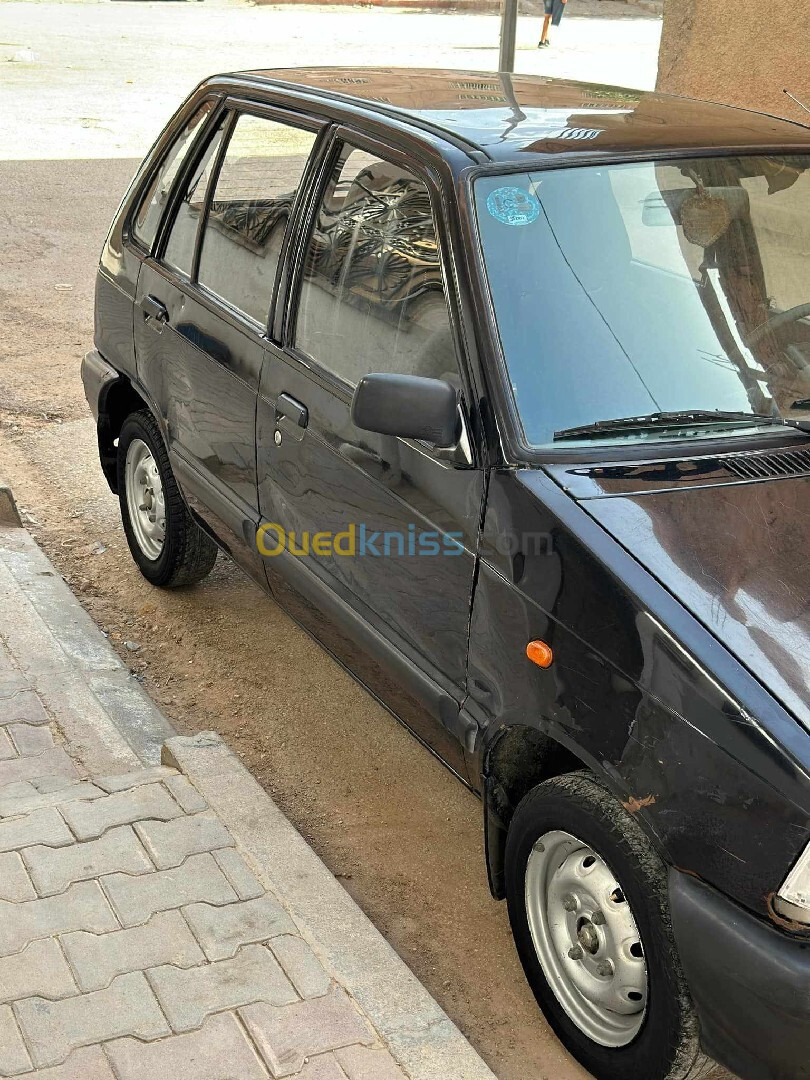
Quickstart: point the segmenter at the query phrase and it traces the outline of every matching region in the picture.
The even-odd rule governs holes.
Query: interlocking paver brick
[[[355,1044],[370,1044],[374,1042],[374,1035],[343,990],[336,987],[327,995],[283,1007],[276,1007],[262,1003],[240,1008],[240,1015],[269,1067],[274,1077],[288,1077],[301,1070],[306,1059],[317,1054]]]
[[[11,697],[14,693],[31,688],[31,682],[19,669],[14,662],[12,657],[13,668],[5,670],[0,670],[0,700]]]
[[[75,786],[76,782],[75,777],[68,777],[60,775],[49,775],[45,774],[34,778],[30,781],[36,790],[43,793],[54,792],[60,790],[65,790]]]
[[[208,809],[207,804],[197,790],[184,775],[175,775],[169,777],[164,781],[165,785],[187,814],[197,813]]]
[[[156,913],[145,925],[101,935],[81,932],[64,935],[60,940],[82,991],[104,989],[118,974],[169,964],[179,967],[188,967],[205,962],[205,956],[179,911]]]
[[[77,994],[77,987],[63,954],[56,940],[52,938],[44,938],[30,943],[22,952],[0,959],[0,1003],[6,1003],[39,994],[55,1000]]]
[[[406,1076],[393,1057],[387,1050],[356,1046],[352,1046],[335,1052],[335,1056],[344,1072],[350,1080],[406,1080]]]
[[[7,726],[4,730],[11,738],[18,754],[22,756],[37,755],[52,748],[54,744],[53,735],[48,725],[35,725],[24,723],[16,723]]]
[[[43,844],[54,847],[73,843],[74,839],[58,811],[52,808],[42,808],[20,817],[4,819],[0,823],[0,852],[13,850],[37,844]]]
[[[0,902],[0,956],[5,956],[18,952],[33,940],[61,933],[83,930],[102,933],[120,928],[97,882],[80,882],[70,887],[61,895],[20,903]]]
[[[108,828],[151,818],[167,820],[181,816],[182,810],[161,784],[153,784],[113,794],[91,802],[72,803],[64,808],[63,812],[66,820],[77,837],[83,840],[101,836]]]
[[[296,933],[296,928],[289,916],[274,898],[266,895],[256,899],[220,907],[214,907],[205,903],[193,904],[183,909],[183,913],[209,960],[219,960],[233,957],[242,945],[262,942],[279,935]]]
[[[94,781],[108,793],[114,793],[162,781],[178,774],[175,769],[165,766],[153,766],[126,773],[98,778]]]
[[[0,799],[18,799],[27,796],[37,794],[38,790],[34,785],[32,781],[17,781],[3,786],[0,790]]]
[[[131,826],[122,826],[110,830],[98,839],[55,850],[41,846],[26,848],[23,852],[23,858],[35,887],[40,896],[47,896],[62,892],[70,883],[94,878],[115,872],[140,874],[152,871],[153,866]]]
[[[99,1046],[76,1049],[66,1060],[63,1064],[39,1070],[26,1076],[23,1080],[116,1080],[103,1049]]]
[[[211,811],[165,822],[149,821],[136,824],[135,829],[158,869],[165,869],[179,865],[190,855],[232,846],[235,842],[229,832],[217,817]]]
[[[50,720],[40,700],[34,689],[20,688],[0,689],[0,726],[22,722],[30,724],[47,724]]]
[[[101,881],[112,906],[124,926],[129,927],[143,924],[156,912],[200,902],[227,904],[238,899],[235,892],[210,853],[206,853],[189,857],[181,867],[136,877],[120,874],[105,876]]]
[[[277,962],[266,948],[260,945],[251,945],[243,948],[236,957],[196,968],[180,969],[169,966],[155,968],[147,972],[147,977],[174,1031],[184,1032],[197,1029],[208,1015],[254,1002],[266,1002],[272,1005],[287,1005],[299,999]]]
[[[41,754],[0,762],[0,786],[41,776],[54,774],[72,778],[78,778],[78,772],[73,761],[61,747],[54,747]]]
[[[0,1006],[0,1077],[11,1077],[30,1070],[32,1066],[18,1027],[10,1006]]]
[[[234,849],[226,848],[215,852],[214,857],[232,885],[241,900],[247,900],[260,897],[264,894],[265,890],[255,877],[242,855]]]
[[[346,1076],[340,1067],[335,1056],[330,1053],[315,1057],[307,1062],[299,1073],[295,1075],[295,1080],[346,1080]]]
[[[0,760],[6,760],[16,758],[18,753],[6,728],[0,728]]]
[[[127,1038],[107,1044],[107,1052],[120,1080],[144,1080],[148,1077],[169,1077],[173,1080],[267,1080],[268,1075],[232,1013],[223,1013],[210,1018],[199,1031],[176,1036],[150,1044]]]
[[[36,899],[36,893],[34,889],[19,853],[13,851],[0,854],[0,899],[16,903]]]
[[[142,972],[120,975],[107,989],[54,1002],[39,997],[29,998],[14,1005],[15,1013],[36,1066],[48,1066],[62,1063],[71,1051],[77,1048],[128,1035],[146,1039],[154,1039],[172,1033]]]
[[[270,948],[298,993],[303,998],[317,997],[327,993],[331,985],[332,980],[306,942],[300,937],[293,935],[286,935],[275,938],[270,944]]]
[[[46,791],[37,790],[30,782],[8,785],[0,790],[0,817],[16,816],[47,806],[56,806],[66,802],[93,799],[104,796],[104,792],[93,784],[88,782],[71,780],[65,785]]]

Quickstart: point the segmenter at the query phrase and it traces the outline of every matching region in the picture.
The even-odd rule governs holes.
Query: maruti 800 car
[[[94,347],[82,366],[105,476],[119,497],[126,538],[141,572],[156,586],[189,585],[205,577],[221,548],[286,607],[482,799],[490,890],[507,901],[518,953],[540,1007],[567,1048],[594,1076],[614,1080],[684,1080],[704,1074],[714,1058],[746,1079],[810,1077],[810,130],[786,121],[689,99],[531,77],[445,71],[322,69],[248,72],[210,78],[192,93],[154,145],[125,197],[100,256]]]

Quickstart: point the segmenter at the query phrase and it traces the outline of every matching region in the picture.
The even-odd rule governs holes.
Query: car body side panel
[[[229,552],[253,577],[262,574],[253,539],[258,519],[255,461],[255,420],[258,385],[265,347],[261,337],[226,320],[213,305],[206,304],[191,287],[177,283],[167,271],[148,262],[141,271],[138,296],[153,296],[166,306],[169,318],[163,327],[146,318],[138,305],[135,309],[135,335],[139,379],[158,406],[174,471],[187,502]]]
[[[768,913],[768,894],[777,888],[810,833],[810,805],[805,768],[778,745],[771,733],[722,687],[717,675],[724,663],[735,664],[722,648],[702,650],[708,666],[699,666],[673,633],[666,607],[671,598],[653,582],[664,604],[657,612],[628,583],[647,575],[625,552],[625,574],[618,578],[544,502],[542,485],[527,486],[517,473],[499,472],[492,476],[471,631],[468,707],[483,728],[482,756],[504,727],[530,725],[560,743],[604,779],[630,812],[638,814],[669,862],[712,883],[760,914]],[[537,637],[547,642],[555,652],[552,666],[546,670],[533,666],[525,654],[526,644]],[[575,513],[582,513],[561,493]]]
[[[135,375],[135,361],[133,335],[133,307],[140,262],[131,252],[127,252],[121,266],[121,274],[116,281],[100,271],[96,276],[95,307],[96,316],[94,342],[101,355],[121,373],[130,376]]]

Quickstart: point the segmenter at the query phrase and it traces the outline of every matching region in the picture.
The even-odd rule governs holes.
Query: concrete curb
[[[21,521],[14,497],[11,488],[0,481],[0,526],[11,527],[21,527]]]
[[[165,742],[163,763],[180,769],[201,793],[251,859],[258,874],[284,904],[324,965],[358,1002],[412,1080],[496,1080],[492,1072],[315,853],[217,734],[208,732],[192,737],[174,737]]]
[[[2,627],[8,648],[61,727],[89,771],[100,775],[158,763],[163,742],[176,732],[119,659],[109,643],[27,531],[21,528],[0,528],[0,609],[15,615]]]

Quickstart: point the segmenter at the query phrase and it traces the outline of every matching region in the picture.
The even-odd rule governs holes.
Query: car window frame
[[[321,206],[344,144],[406,169],[424,184],[428,192],[437,239],[444,294],[459,375],[461,379],[465,427],[469,429],[468,411],[472,384],[469,372],[470,361],[463,331],[456,277],[452,269],[452,261],[443,210],[441,187],[432,173],[428,162],[417,154],[407,152],[396,145],[345,123],[336,123],[332,130],[310,198],[298,226],[294,258],[289,271],[281,332],[281,347],[284,358],[294,366],[302,369],[322,386],[349,405],[356,388],[332,372],[319,361],[296,346],[294,338],[303,282],[303,266]],[[423,449],[426,444],[413,443]]]
[[[133,194],[122,225],[122,241],[142,258],[152,257],[159,247],[167,215],[171,214],[181,178],[185,177],[190,160],[197,160],[200,147],[203,142],[207,143],[209,135],[218,125],[218,119],[222,111],[224,95],[221,91],[212,91],[196,101],[188,101],[187,107],[176,115],[172,124],[163,131],[153,145],[147,158],[152,158]],[[175,176],[166,204],[151,245],[146,245],[136,234],[132,225],[133,219],[140,209],[149,188],[187,124],[210,100],[214,104],[207,119],[196,133]]]
[[[273,341],[271,319],[279,299],[282,274],[300,206],[306,201],[313,177],[320,165],[320,148],[329,131],[329,120],[292,109],[271,105],[238,95],[226,95],[208,126],[205,138],[196,143],[194,155],[189,155],[178,175],[160,225],[152,256],[155,266],[187,295],[199,302],[209,311],[223,317],[232,325],[256,337]],[[291,211],[268,303],[267,314],[264,324],[259,322],[201,283],[198,276],[203,241],[212,199],[236,124],[245,113],[314,133],[315,138],[303,170]],[[214,139],[223,122],[224,128],[222,140],[214,156],[195,236],[190,275],[164,261],[165,250],[187,182]]]

